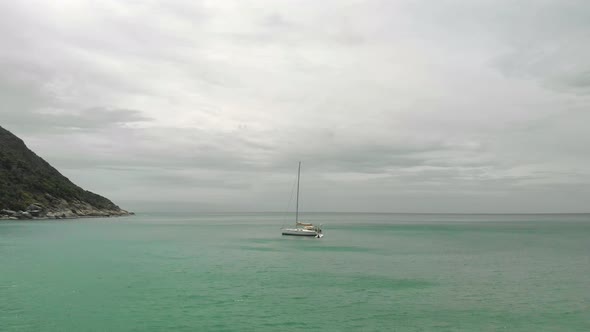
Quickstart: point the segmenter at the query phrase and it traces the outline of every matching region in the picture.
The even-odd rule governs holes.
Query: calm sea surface
[[[128,218],[62,221],[0,222],[0,331],[413,331],[590,331],[590,215],[414,215],[392,214],[306,214],[306,220],[325,224],[325,237],[321,239],[281,237],[279,227],[289,219],[281,214],[140,215]]]

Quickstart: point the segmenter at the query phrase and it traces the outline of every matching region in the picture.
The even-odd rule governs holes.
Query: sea
[[[514,215],[333,213],[304,213],[302,220],[323,224],[325,236],[321,239],[280,236],[281,225],[293,225],[293,216],[280,213],[236,213],[138,214],[132,217],[96,219],[20,221],[0,221],[0,331],[374,331],[590,331],[590,214]]]

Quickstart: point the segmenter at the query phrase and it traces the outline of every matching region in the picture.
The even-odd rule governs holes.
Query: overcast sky
[[[280,211],[287,209],[299,160],[303,161],[302,208],[308,211],[455,212],[589,212],[590,189],[590,2],[586,0],[417,0],[346,1],[338,0],[198,1],[188,0],[0,1],[0,125],[24,139],[28,146],[80,186],[108,197],[126,209],[190,208],[195,210]]]

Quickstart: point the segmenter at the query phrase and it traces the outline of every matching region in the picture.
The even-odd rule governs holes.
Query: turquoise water
[[[409,331],[590,331],[590,215],[413,215],[391,214],[309,214],[307,220],[324,223],[326,236],[322,239],[281,237],[279,227],[287,219],[279,214],[204,214],[190,216],[140,215],[128,218],[62,221],[0,222],[0,331]]]

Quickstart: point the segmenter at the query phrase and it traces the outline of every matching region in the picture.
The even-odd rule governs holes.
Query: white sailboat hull
[[[301,236],[317,236],[318,232],[314,230],[310,230],[301,228],[285,228],[283,229],[282,230],[282,235]]]

